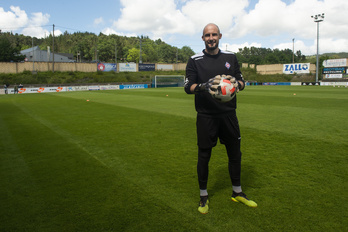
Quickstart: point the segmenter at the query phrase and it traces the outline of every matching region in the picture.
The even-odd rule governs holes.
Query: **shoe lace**
[[[233,193],[234,197],[235,197],[239,196],[244,198],[248,200],[249,200],[246,195],[246,194],[242,192],[238,193],[235,192]]]
[[[208,196],[201,196],[200,199],[200,206],[203,207],[205,206],[208,199]]]

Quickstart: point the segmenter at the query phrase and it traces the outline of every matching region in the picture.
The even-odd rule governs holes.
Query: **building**
[[[31,48],[23,50],[20,52],[21,54],[26,56],[26,58],[25,60],[29,62],[52,62],[53,60],[53,55],[50,51],[49,46],[47,51],[45,50],[40,50],[39,46],[36,46]],[[73,55],[74,54],[64,53],[55,53],[54,56],[54,62],[73,62],[75,61]]]

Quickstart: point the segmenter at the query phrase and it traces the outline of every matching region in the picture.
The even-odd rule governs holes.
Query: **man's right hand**
[[[211,86],[214,85],[219,84],[221,79],[221,76],[219,75],[216,76],[210,79],[206,82],[204,83],[200,83],[196,85],[193,92],[195,93],[204,92],[208,92]]]

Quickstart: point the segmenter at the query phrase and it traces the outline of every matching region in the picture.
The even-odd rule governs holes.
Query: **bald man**
[[[219,50],[219,42],[222,37],[219,27],[215,24],[211,23],[204,26],[202,38],[206,47],[202,52],[191,57],[188,62],[186,69],[186,77],[184,89],[187,94],[195,94],[195,108],[197,112],[196,126],[197,134],[198,156],[197,168],[198,180],[200,191],[200,199],[198,211],[203,214],[208,213],[209,207],[209,203],[207,187],[208,182],[209,162],[213,147],[217,146],[217,139],[219,138],[221,144],[225,144],[228,158],[228,167],[230,178],[232,185],[232,195],[231,199],[236,202],[240,202],[250,207],[258,207],[254,201],[248,199],[242,190],[240,178],[241,174],[241,152],[240,148],[241,138],[238,121],[236,113],[236,96],[231,101],[223,103],[215,100],[208,91],[214,78],[218,75],[228,75],[235,78],[235,85],[240,92],[244,89],[245,83],[235,54]]]

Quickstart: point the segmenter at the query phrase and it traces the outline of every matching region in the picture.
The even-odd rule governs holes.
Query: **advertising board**
[[[323,74],[345,74],[347,69],[347,67],[324,67],[323,70]]]
[[[323,66],[326,67],[343,67],[347,66],[347,59],[345,58],[341,58],[343,59],[332,59],[324,60],[323,62]]]
[[[136,69],[136,63],[119,63],[119,71],[122,72],[134,72],[138,71]]]
[[[112,71],[116,72],[117,71],[117,67],[116,63],[98,63],[97,68],[98,71],[107,72]]]
[[[155,64],[139,64],[138,66],[138,70],[141,71],[155,71]]]
[[[157,66],[157,70],[173,70],[173,65],[171,64],[158,64]]]
[[[284,64],[283,67],[283,73],[286,74],[295,74],[293,73],[302,74],[306,74],[310,73],[310,63],[295,63],[293,64]]]

